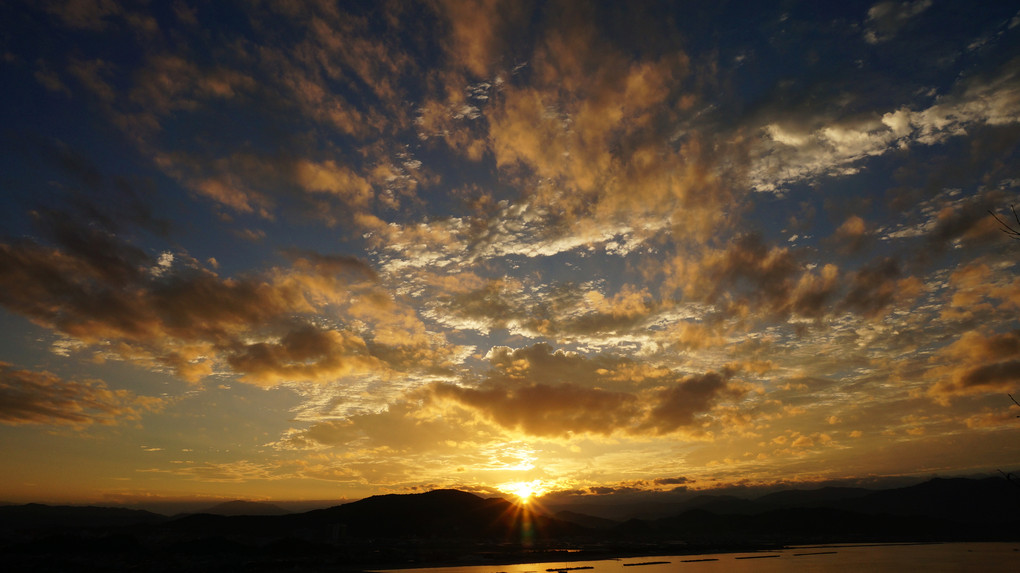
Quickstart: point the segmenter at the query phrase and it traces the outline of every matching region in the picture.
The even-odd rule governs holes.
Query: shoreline
[[[972,541],[917,541],[915,542],[879,542],[841,543],[766,545],[737,547],[691,547],[687,550],[676,548],[642,551],[607,551],[603,553],[595,551],[581,550],[562,554],[552,551],[546,552],[542,557],[521,555],[514,557],[508,555],[503,558],[488,558],[478,555],[456,559],[431,561],[412,564],[387,564],[379,566],[358,568],[365,573],[391,573],[397,571],[441,568],[490,566],[562,563],[613,561],[646,557],[651,558],[673,556],[678,557],[687,557],[703,555],[723,555],[816,549],[842,549],[876,547],[942,545],[954,543],[1010,543],[999,541],[976,542]],[[549,568],[553,571],[567,570],[571,567]]]

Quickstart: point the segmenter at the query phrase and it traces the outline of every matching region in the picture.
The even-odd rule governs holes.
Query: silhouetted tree
[[[1020,485],[1015,478],[1014,474],[1010,472],[1009,473],[998,470],[1007,480],[1015,485]],[[1014,403],[1020,406],[1020,402],[1017,401],[1011,394],[1007,394]],[[1015,417],[1020,418],[1020,414]]]
[[[996,220],[1000,225],[1002,231],[1012,238],[1020,240],[1020,216],[1013,205],[1011,205],[1011,211],[1016,222],[1017,223],[1015,227],[1002,218],[996,213],[993,211],[989,210],[989,212]]]

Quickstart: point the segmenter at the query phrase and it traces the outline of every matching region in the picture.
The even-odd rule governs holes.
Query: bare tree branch
[[[1020,216],[1014,206],[1010,205],[1011,211],[1017,223],[1016,227],[1013,226],[993,211],[989,210],[988,212],[994,217],[999,224],[1002,231],[1012,238],[1020,240]]]

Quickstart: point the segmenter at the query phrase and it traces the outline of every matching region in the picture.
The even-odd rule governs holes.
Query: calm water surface
[[[798,547],[770,552],[642,557],[593,561],[551,562],[511,565],[492,565],[392,570],[401,573],[546,573],[547,569],[591,566],[591,569],[567,573],[704,573],[841,572],[894,573],[909,572],[1020,572],[1020,543],[948,543],[909,545],[851,545]],[[669,562],[664,564],[629,566],[625,564],[655,562]],[[690,562],[695,559],[717,559],[713,561]]]

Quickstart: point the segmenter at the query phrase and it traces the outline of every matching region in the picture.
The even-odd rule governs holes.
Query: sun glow
[[[530,482],[516,482],[500,485],[500,490],[516,496],[520,502],[526,504],[530,502],[536,497],[540,496],[546,491],[539,480],[535,480]]]

